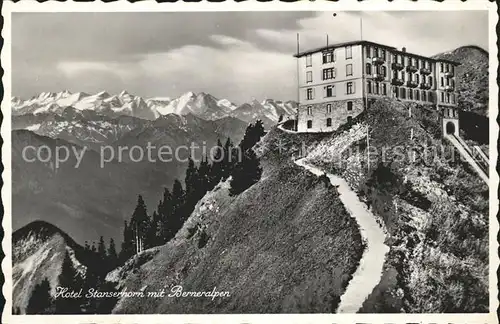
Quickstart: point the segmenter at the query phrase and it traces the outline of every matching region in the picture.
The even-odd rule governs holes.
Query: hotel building
[[[324,132],[333,131],[359,114],[376,98],[385,97],[395,98],[402,101],[430,105],[439,109],[457,107],[457,96],[455,90],[455,67],[460,64],[452,61],[432,58],[407,52],[405,48],[400,49],[368,41],[356,41],[330,45],[296,54],[298,69],[299,106],[297,120],[297,132]],[[448,113],[455,109],[447,109]]]

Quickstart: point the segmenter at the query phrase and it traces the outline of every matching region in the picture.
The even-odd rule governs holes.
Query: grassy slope
[[[384,100],[376,104],[359,118],[361,125],[370,126],[370,145],[380,152],[383,147],[388,150],[383,164],[371,161],[371,171],[367,172],[366,155],[366,138],[354,142],[342,158],[343,163],[333,165],[324,154],[317,154],[313,162],[340,174],[347,179],[380,218],[389,233],[390,252],[381,282],[365,303],[362,312],[487,312],[488,226],[488,189],[471,169],[463,162],[419,160],[413,163],[407,159],[398,162],[391,153],[398,146],[407,154],[409,146],[421,150],[424,145],[435,147],[448,144],[440,139],[437,117],[434,113],[414,108],[410,119],[406,105],[388,100]],[[335,145],[339,138],[325,138],[314,151],[324,151]],[[413,139],[409,138],[413,128]]]
[[[266,149],[261,150],[265,172],[262,180],[237,197],[228,197],[228,183],[222,183],[212,192],[205,196],[174,241],[161,248],[157,255],[130,275],[122,284],[128,290],[138,290],[147,284],[146,292],[181,284],[186,291],[210,291],[215,287],[220,291],[230,291],[230,298],[212,300],[203,298],[121,299],[114,311],[118,313],[220,313],[334,312],[344,289],[356,268],[362,252],[362,243],[356,223],[348,214],[339,200],[335,190],[323,179],[312,176],[289,161],[286,154],[279,156],[274,149],[274,143],[281,135],[274,129],[264,141]]]

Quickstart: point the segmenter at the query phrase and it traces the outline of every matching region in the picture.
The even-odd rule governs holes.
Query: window
[[[444,79],[445,78],[441,77],[441,86],[444,86]]]
[[[400,90],[400,96],[402,99],[406,99],[406,93],[405,88],[401,87]]]
[[[370,46],[366,46],[366,56],[367,58],[371,58],[371,48]]]
[[[381,72],[384,78],[387,76],[387,70],[385,66],[382,66],[381,68]]]
[[[333,126],[332,125],[332,118],[327,118],[326,122],[326,126],[329,127]]]
[[[432,76],[429,76],[428,78],[428,82],[431,87],[433,86],[433,80]]]
[[[450,103],[450,93],[446,93],[446,103]]]
[[[371,66],[372,67],[370,63],[366,63],[365,73],[367,74],[371,74],[372,72]]]
[[[415,80],[418,85],[419,82],[419,75],[417,74],[415,74]]]
[[[405,57],[404,59],[405,63],[405,65],[410,65],[410,61],[409,57]]]
[[[336,75],[335,70],[334,68],[326,68],[328,69],[323,69],[323,80],[325,80],[334,79]]]
[[[354,92],[354,86],[353,82],[347,82],[346,85],[346,94],[353,94]]]
[[[308,88],[307,91],[307,100],[312,100],[314,97],[313,89],[312,88]]]
[[[399,88],[398,87],[394,87],[394,94],[396,98],[399,98]]]
[[[402,81],[405,81],[405,72],[401,72],[401,75]]]
[[[326,51],[328,52],[323,52],[323,64],[330,63],[334,62],[335,60],[334,52],[332,51]]]
[[[381,51],[381,55],[382,59],[384,59],[385,61],[386,57],[386,52],[383,48]]]
[[[442,63],[440,63],[440,72],[444,72],[444,64]]]
[[[346,46],[345,49],[345,53],[346,59],[351,59],[352,57],[352,46]]]
[[[433,70],[433,64],[429,63],[428,66],[430,72],[434,71]]]
[[[352,64],[347,64],[346,67],[346,76],[351,76],[353,75]]]
[[[451,94],[451,103],[454,104],[455,102],[455,95],[453,94]]]
[[[325,92],[325,97],[331,97],[335,96],[335,86],[333,85],[329,85],[325,87],[326,93]]]
[[[386,83],[382,83],[382,95],[387,95],[387,87]]]
[[[421,60],[417,59],[415,61],[416,68],[419,68],[420,66],[420,61]]]
[[[391,76],[395,79],[397,79],[398,75],[398,72],[395,70],[393,70],[393,76]]]
[[[378,95],[379,93],[379,84],[380,83],[376,82],[374,84],[374,93]]]
[[[312,128],[312,120],[308,120],[307,123],[307,128]]]
[[[327,104],[326,108],[326,112],[329,113],[333,112],[332,111],[332,107],[331,104]]]
[[[368,94],[371,94],[372,92],[372,86],[371,81],[367,81],[367,90]]]
[[[427,101],[426,94],[427,94],[426,91],[422,90],[421,96],[421,100],[423,101]]]
[[[353,103],[352,101],[348,101],[347,104],[347,111],[352,111],[353,109]]]
[[[420,98],[420,91],[419,90],[415,90],[415,100],[418,100],[419,102]]]
[[[398,63],[398,58],[396,54],[393,54],[392,56],[392,60],[394,63]]]
[[[433,102],[434,100],[434,96],[433,92],[429,92],[428,95],[428,100],[429,102]]]
[[[352,116],[348,116],[347,119],[347,123],[350,124],[352,123]]]
[[[307,109],[307,115],[312,115],[312,106],[308,106]]]
[[[313,55],[309,54],[307,55],[306,56],[306,67],[308,67],[312,66],[312,56]]]
[[[312,82],[312,71],[307,71],[306,74],[306,82],[308,83]]]
[[[441,92],[441,102],[444,102],[444,94],[445,93]]]
[[[408,89],[408,98],[409,100],[413,100],[413,91],[412,89]]]
[[[451,85],[454,89],[455,85],[455,80],[451,80]]]

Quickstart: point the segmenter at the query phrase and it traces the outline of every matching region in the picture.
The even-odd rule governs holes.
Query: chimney
[[[401,51],[406,53],[406,47],[403,47],[402,49],[403,50]]]

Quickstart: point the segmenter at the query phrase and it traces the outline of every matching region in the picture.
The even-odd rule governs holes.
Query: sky
[[[464,45],[477,45],[488,50],[488,16],[486,11],[407,12],[401,11],[373,12],[288,12],[194,12],[176,13],[154,12],[120,13],[14,13],[12,17],[12,95],[27,99],[41,92],[56,92],[63,91],[95,93],[103,90],[117,94],[123,90],[144,97],[176,97],[188,91],[209,93],[219,98],[225,98],[239,104],[255,99],[293,100],[296,96],[296,62],[293,55],[296,51],[296,39],[299,32],[301,50],[326,45],[326,33],[331,43],[360,39],[360,18],[362,18],[363,39],[381,43],[399,48],[406,47],[407,51],[425,55],[431,55],[451,50]]]

